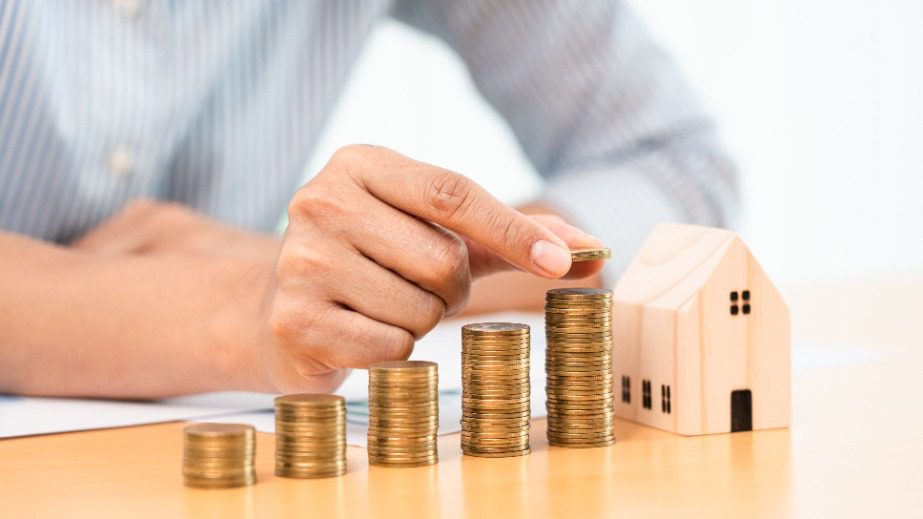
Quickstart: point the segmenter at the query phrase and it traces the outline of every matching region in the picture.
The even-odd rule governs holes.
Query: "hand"
[[[568,247],[593,246],[598,242],[554,216],[527,216],[499,202],[477,185],[459,174],[409,159],[382,147],[355,145],[339,150],[321,172],[295,195],[288,209],[289,223],[266,298],[264,322],[269,324],[260,359],[275,391],[327,391],[335,388],[346,374],[345,368],[361,368],[377,361],[408,358],[415,340],[430,331],[443,317],[461,310],[468,297],[472,278],[515,268],[546,278],[592,275],[601,268],[601,262],[585,263],[572,269]]]
[[[277,257],[281,241],[278,237],[241,230],[211,219],[179,204],[141,199],[128,203],[123,209],[72,244],[75,249],[104,255],[189,253],[193,254],[262,261],[272,264]]]
[[[603,286],[603,280],[598,270],[602,262],[573,263],[571,272],[563,279],[546,279],[518,271],[503,272],[472,283],[471,295],[462,314],[472,320],[477,320],[473,316],[511,310],[542,313],[547,290],[569,287],[587,287],[598,288]],[[567,223],[556,208],[536,202],[516,207],[519,211],[539,219],[547,227],[563,238],[572,248],[589,247],[598,247],[604,245],[597,239],[589,236]]]

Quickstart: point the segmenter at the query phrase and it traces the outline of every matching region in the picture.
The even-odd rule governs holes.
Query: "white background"
[[[864,277],[923,272],[923,29],[923,2],[916,0],[881,0],[873,3],[854,0],[699,0],[650,0],[632,2],[660,41],[672,52],[716,117],[742,172],[746,211],[739,228],[769,273],[782,282]],[[308,168],[316,172],[336,147],[356,141],[387,145],[416,158],[449,167],[470,176],[511,204],[535,196],[541,185],[505,125],[476,94],[461,63],[440,42],[393,22],[383,24],[371,39]]]

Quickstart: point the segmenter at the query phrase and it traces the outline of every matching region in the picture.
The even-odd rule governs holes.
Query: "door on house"
[[[731,392],[731,432],[748,431],[752,431],[752,392],[748,389],[736,390]]]

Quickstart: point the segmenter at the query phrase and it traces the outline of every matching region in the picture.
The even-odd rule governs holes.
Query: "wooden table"
[[[473,517],[550,516],[579,518],[623,515],[751,517],[756,516],[921,516],[923,508],[923,277],[886,283],[865,283],[786,291],[793,313],[795,345],[836,354],[836,364],[794,373],[792,429],[686,438],[620,421],[616,423],[617,444],[610,448],[583,450],[548,448],[540,419],[533,424],[533,454],[523,458],[479,459],[460,456],[458,435],[440,438],[441,463],[432,467],[408,469],[368,468],[364,449],[350,447],[346,477],[307,481],[279,479],[272,475],[273,435],[258,434],[258,484],[250,488],[212,491],[183,488],[181,476],[181,423],[176,423],[0,441],[0,516],[129,517],[398,517],[468,516]]]

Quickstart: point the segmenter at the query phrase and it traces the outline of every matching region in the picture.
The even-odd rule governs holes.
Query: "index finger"
[[[358,150],[344,149],[340,153],[347,153],[346,160],[358,162],[349,168],[354,179],[376,198],[407,213],[443,226],[468,238],[521,269],[544,277],[557,278],[566,274],[571,268],[571,257],[564,241],[541,224],[499,201],[473,181],[455,172],[413,160],[386,148],[362,145]]]

